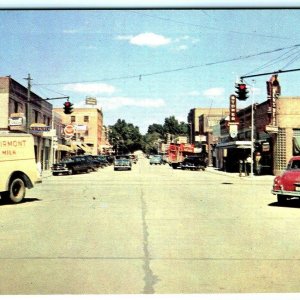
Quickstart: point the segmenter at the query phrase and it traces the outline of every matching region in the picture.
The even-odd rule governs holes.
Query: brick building
[[[41,163],[42,169],[47,169],[50,167],[51,159],[51,137],[45,135],[45,133],[50,130],[52,121],[52,104],[43,99],[31,91],[28,95],[28,89],[10,77],[0,77],[0,102],[1,106],[0,115],[0,130],[18,132],[24,132],[31,133],[34,138],[34,146],[36,161]]]
[[[214,149],[215,145],[218,141],[219,134],[218,131],[216,133],[216,126],[220,127],[219,126],[220,120],[229,114],[229,110],[225,108],[195,108],[191,109],[188,115],[188,120],[190,127],[190,141],[195,144],[195,143],[205,151],[208,153],[208,157],[209,165],[213,165],[215,160],[214,155]]]
[[[75,135],[67,141],[67,145],[71,146],[74,151],[78,154],[84,153],[96,155],[100,153],[102,149],[101,145],[105,144],[103,132],[103,116],[102,111],[97,108],[74,108],[72,114],[65,114],[62,108],[54,108],[54,111],[60,115],[62,119],[62,124],[67,125],[72,124],[75,130]]]
[[[254,171],[258,173],[278,175],[284,170],[290,157],[294,155],[300,155],[300,97],[293,97],[277,96],[274,102],[274,114],[269,100],[258,104],[254,104],[253,113],[253,121],[254,125],[253,134],[253,151]],[[243,159],[251,153],[251,115],[252,111],[251,105],[238,111],[237,116],[238,127],[237,135],[233,137],[230,134],[230,120],[225,118],[220,122],[221,132],[219,142],[217,146],[218,152],[217,157],[218,163],[218,167],[230,172],[238,172],[239,159]]]

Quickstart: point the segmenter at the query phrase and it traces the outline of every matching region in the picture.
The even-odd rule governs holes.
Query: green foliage
[[[114,146],[115,150],[118,150],[118,152],[127,153],[133,152],[141,149],[142,137],[138,127],[130,123],[126,123],[126,121],[124,120],[118,119],[115,125],[110,126],[109,139],[110,144]]]
[[[124,120],[118,119],[116,123],[109,127],[109,141],[111,145],[113,145],[115,151],[119,153],[126,153],[133,152],[137,150],[142,150],[146,153],[157,153],[158,145],[158,141],[166,141],[168,134],[175,136],[183,135],[187,136],[189,131],[188,125],[184,122],[180,122],[173,116],[171,116],[167,118],[166,117],[163,125],[154,123],[148,127],[148,132],[144,135],[141,134],[138,127],[130,123],[128,123]]]

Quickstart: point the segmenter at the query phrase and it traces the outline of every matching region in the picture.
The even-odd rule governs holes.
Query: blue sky
[[[17,81],[26,86],[25,77],[30,73],[33,80],[33,91],[45,98],[58,97],[64,95],[70,96],[70,101],[79,107],[84,107],[84,101],[87,96],[96,97],[104,113],[104,125],[112,125],[120,118],[139,127],[142,133],[146,132],[149,125],[153,123],[163,124],[165,118],[174,115],[179,121],[186,121],[189,110],[196,107],[229,107],[229,95],[234,93],[237,76],[300,68],[300,32],[299,28],[300,10],[294,9],[205,9],[182,9],[138,10],[122,9],[124,10],[38,10],[0,11],[1,57],[0,76],[10,75]],[[300,96],[300,72],[279,74],[283,96]],[[266,100],[266,83],[270,75],[245,80],[253,87],[253,100],[258,103]],[[62,107],[64,100],[51,101],[55,107]],[[238,103],[239,107],[251,104],[251,97],[247,101]]]

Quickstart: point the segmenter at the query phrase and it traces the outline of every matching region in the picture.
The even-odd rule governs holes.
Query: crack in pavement
[[[154,275],[154,274],[150,266],[150,260],[151,260],[148,247],[149,245],[149,239],[148,226],[146,221],[147,205],[144,196],[143,189],[141,192],[141,206],[142,210],[143,240],[143,244],[144,256],[143,261],[144,263],[143,268],[145,273],[144,280],[145,284],[143,292],[143,294],[154,294],[155,292],[154,286],[159,280],[158,276]]]

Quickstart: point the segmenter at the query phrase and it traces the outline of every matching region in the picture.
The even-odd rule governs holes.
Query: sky
[[[26,87],[28,73],[32,78],[32,91],[44,98],[68,96],[75,107],[85,107],[85,97],[97,97],[98,107],[103,110],[104,125],[114,125],[118,119],[122,119],[139,127],[142,134],[147,132],[148,126],[154,123],[163,124],[166,117],[174,116],[180,121],[187,122],[187,115],[192,108],[201,107],[220,107],[229,108],[229,96],[235,92],[235,84],[240,76],[267,73],[275,71],[296,69],[300,67],[300,32],[299,28],[300,10],[296,8],[261,9],[209,8],[202,9],[194,7],[186,9],[156,9],[128,8],[107,10],[103,9],[31,10],[0,10],[1,61],[0,68],[0,76],[10,76]],[[272,75],[265,75],[244,79],[250,90],[248,101],[238,101],[238,109],[247,106],[254,102],[261,103],[267,99],[266,83]],[[300,73],[296,71],[279,74],[282,96],[300,96]],[[62,107],[65,99],[52,100],[53,107]]]

